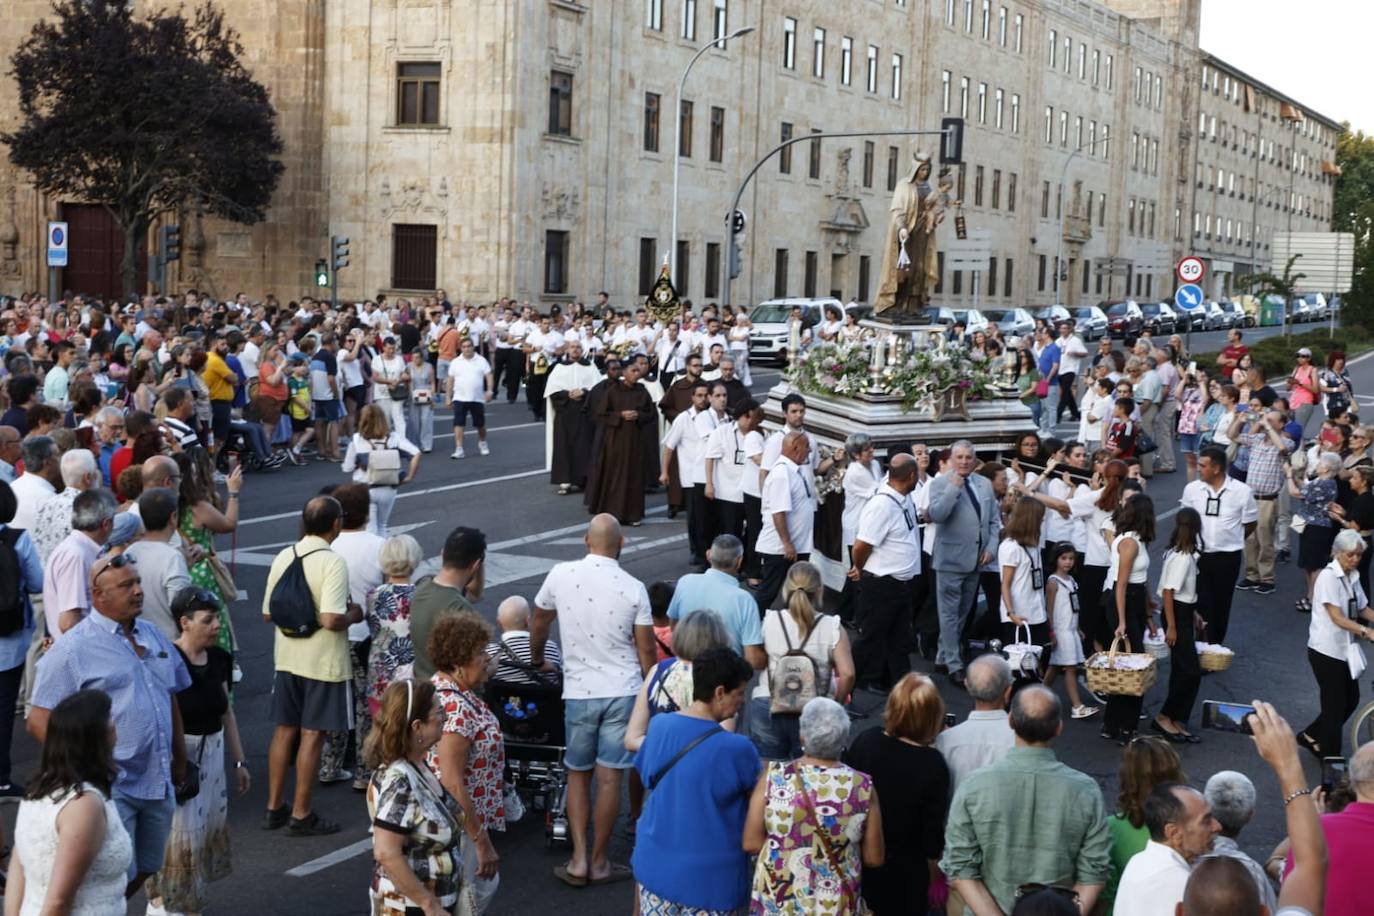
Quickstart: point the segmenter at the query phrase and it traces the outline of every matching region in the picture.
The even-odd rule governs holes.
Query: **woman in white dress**
[[[729,330],[728,337],[730,352],[735,356],[737,374],[746,387],[751,387],[752,379],[748,361],[750,333],[752,326],[746,314],[741,310],[734,318],[734,323]]]
[[[1029,628],[1029,642],[1042,647],[1041,658],[1043,662],[1043,648],[1049,644],[1049,628],[1045,600],[1045,573],[1042,554],[1039,548],[1045,508],[1039,501],[1027,496],[1018,500],[1008,517],[997,553],[997,565],[1001,581],[1000,619],[1004,644],[1027,642],[1025,633]]]
[[[1061,671],[1065,676],[1066,689],[1070,699],[1072,719],[1089,718],[1098,712],[1098,707],[1085,705],[1080,696],[1077,683],[1078,667],[1084,660],[1080,629],[1079,586],[1072,576],[1078,559],[1072,543],[1059,542],[1049,552],[1052,571],[1046,583],[1046,600],[1055,641],[1044,683],[1049,688]]]
[[[844,444],[845,453],[849,460],[843,479],[844,506],[841,518],[842,542],[846,567],[851,565],[850,558],[862,510],[881,484],[884,476],[880,464],[874,457],[874,447],[870,436],[862,432],[849,435]],[[855,603],[858,599],[859,584],[846,577],[839,605],[836,612],[842,621],[848,622],[854,619]]]
[[[54,708],[49,719],[40,768],[19,808],[5,896],[5,916],[31,916],[59,912],[75,916],[125,916],[125,893],[133,848],[110,794],[114,735],[109,695],[97,690],[83,690],[65,699]]]

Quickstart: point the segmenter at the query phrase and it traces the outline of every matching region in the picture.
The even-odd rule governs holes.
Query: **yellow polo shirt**
[[[207,354],[207,361],[202,371],[202,376],[208,387],[210,399],[220,401],[232,401],[234,396],[234,390],[238,380],[237,376],[227,365],[223,358],[216,353],[212,351]]]
[[[269,573],[262,603],[263,617],[270,622],[270,597],[275,586],[297,554],[303,557],[304,571],[318,615],[346,614],[349,597],[347,561],[329,548],[329,543],[319,536],[306,536],[294,545],[281,551],[274,560]],[[350,679],[352,668],[347,629],[334,631],[322,627],[307,638],[286,637],[278,628],[275,633],[274,656],[275,670],[322,682],[342,682]]]

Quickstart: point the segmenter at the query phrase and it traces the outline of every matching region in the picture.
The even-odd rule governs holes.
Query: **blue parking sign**
[[[1190,309],[1196,307],[1203,302],[1203,292],[1197,284],[1184,284],[1177,289],[1174,301],[1179,308]]]

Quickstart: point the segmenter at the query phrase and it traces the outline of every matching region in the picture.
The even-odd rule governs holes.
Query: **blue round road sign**
[[[63,245],[65,234],[61,227],[54,227],[52,231],[51,242],[55,247],[59,247]]]
[[[1203,294],[1201,288],[1195,284],[1184,284],[1177,289],[1175,296],[1175,304],[1183,308],[1192,308],[1200,304],[1203,300]]]

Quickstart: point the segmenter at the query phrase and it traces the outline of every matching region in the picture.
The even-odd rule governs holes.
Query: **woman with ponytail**
[[[848,635],[837,617],[821,613],[824,586],[819,569],[812,563],[803,561],[792,564],[782,588],[784,608],[765,612],[762,628],[768,663],[751,698],[748,718],[751,735],[762,757],[773,760],[789,760],[802,754],[798,714],[772,711],[780,704],[779,695],[784,685],[775,690],[771,681],[781,667],[796,668],[798,656],[803,655],[811,664],[800,663],[814,674],[814,678],[802,678],[814,683],[814,695],[829,697],[842,704],[847,702],[855,681],[855,672]]]

